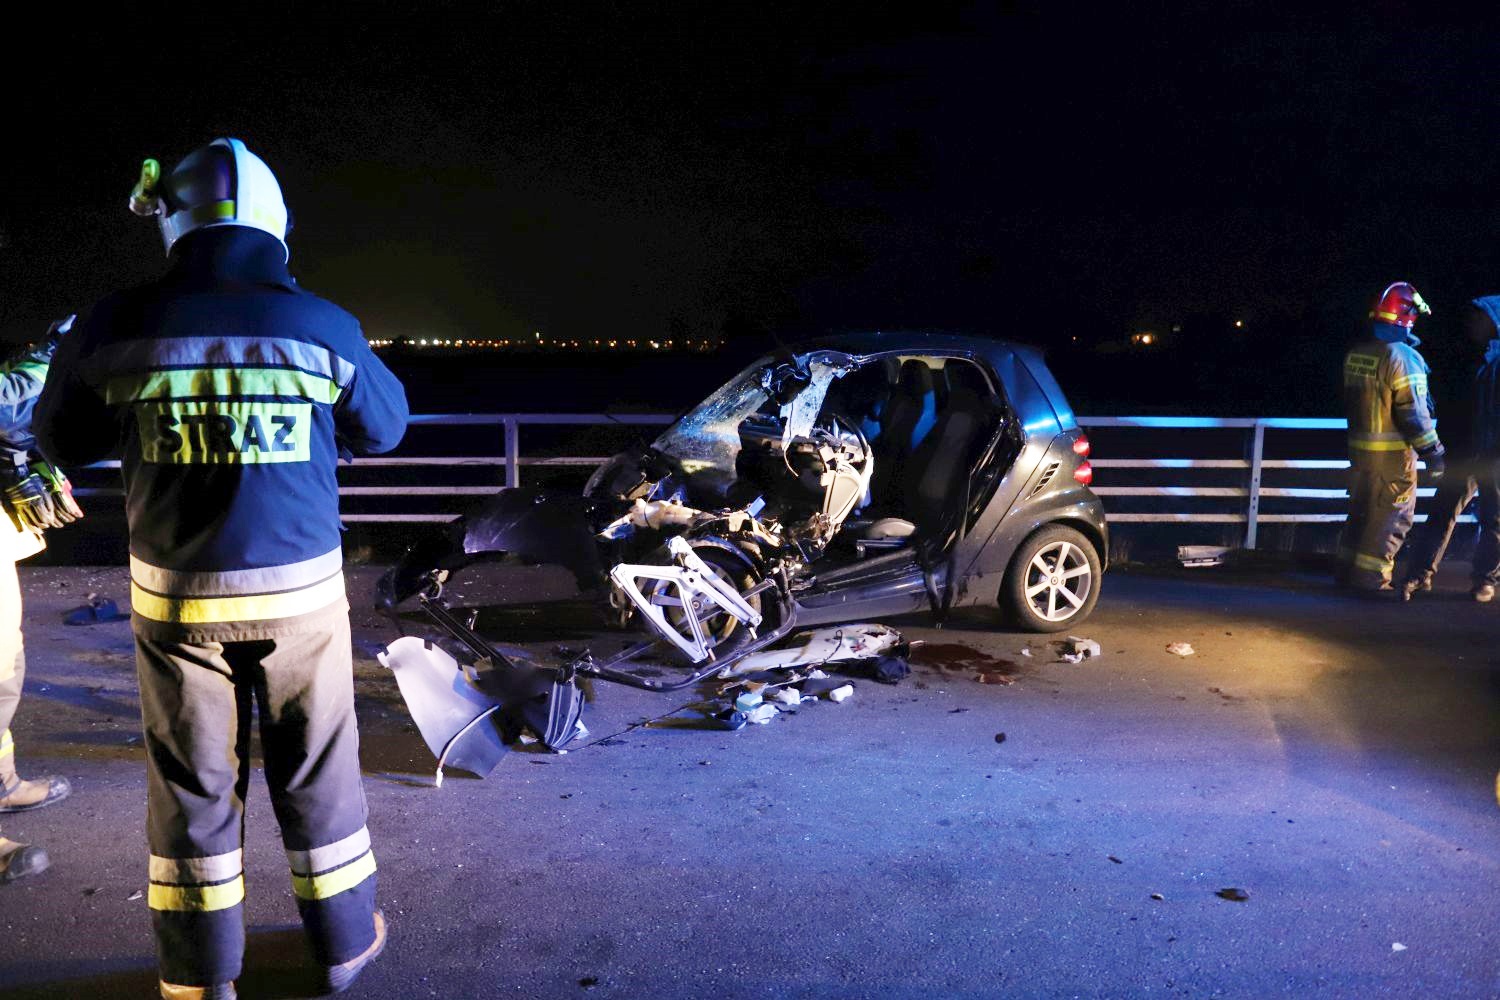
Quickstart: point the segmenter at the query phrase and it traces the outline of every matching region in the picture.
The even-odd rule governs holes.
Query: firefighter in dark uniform
[[[1445,419],[1444,435],[1450,456],[1456,457],[1430,505],[1427,522],[1415,533],[1412,555],[1401,591],[1402,600],[1410,600],[1414,594],[1431,590],[1432,579],[1444,555],[1459,517],[1474,499],[1479,531],[1471,562],[1471,597],[1480,604],[1493,601],[1500,581],[1500,479],[1496,479],[1500,461],[1500,321],[1500,295],[1473,299],[1464,321],[1466,336],[1482,358]]]
[[[1351,474],[1349,515],[1340,545],[1340,582],[1362,591],[1390,591],[1395,557],[1414,521],[1417,487],[1417,459],[1422,458],[1432,479],[1442,478],[1445,451],[1438,437],[1428,385],[1429,366],[1417,351],[1413,328],[1417,317],[1431,311],[1412,285],[1398,281],[1384,291],[1371,314],[1371,334],[1353,346],[1344,359],[1343,380]]]
[[[375,904],[375,872],[358,756],[349,619],[342,568],[336,465],[340,454],[387,452],[403,437],[408,413],[403,388],[372,352],[353,316],[300,288],[288,272],[287,213],[275,175],[237,139],[219,139],[187,156],[168,177],[147,160],[130,207],[158,217],[170,264],[161,279],[103,300],[59,351],[38,406],[35,427],[44,452],[64,463],[94,462],[118,447],[126,489],[133,615],[148,771],[149,902],[156,936],[163,998],[233,997],[244,945],[242,838],[252,711],[258,713],[266,777],[289,863],[291,883],[315,958],[326,970],[329,990],[342,990],[385,945],[385,923]]]
[[[22,635],[22,601],[15,563],[44,549],[43,531],[70,523],[82,515],[66,479],[38,455],[31,427],[33,411],[59,338],[70,329],[74,316],[54,323],[43,341],[0,364],[0,493],[7,516],[0,517],[0,814],[29,812],[64,800],[72,789],[63,777],[21,778],[17,765],[16,746],[10,726],[18,707],[25,675],[25,659]],[[41,846],[0,837],[0,884],[44,871],[51,860]]]

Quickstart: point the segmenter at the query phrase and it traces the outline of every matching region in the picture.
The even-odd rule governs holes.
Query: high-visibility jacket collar
[[[288,269],[282,244],[274,236],[248,227],[230,226],[206,228],[189,233],[175,243],[170,258],[171,266],[166,280],[225,279],[256,284],[268,284],[295,287],[295,282]]]

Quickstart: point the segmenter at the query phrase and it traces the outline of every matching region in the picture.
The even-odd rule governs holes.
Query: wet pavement
[[[1216,570],[1110,574],[1096,616],[1078,633],[1101,643],[1101,658],[1057,663],[1046,640],[997,630],[985,613],[965,614],[940,631],[920,620],[899,626],[931,644],[899,686],[857,680],[850,701],[815,704],[737,733],[706,729],[690,698],[599,685],[584,745],[565,755],[512,751],[484,782],[451,773],[441,789],[432,787],[432,758],[407,720],[392,678],[372,657],[397,631],[363,608],[374,572],[351,573],[366,784],[391,946],[348,997],[1500,996],[1500,942],[1493,900],[1499,887],[1500,607],[1468,603],[1458,576],[1410,607],[1345,598],[1311,577],[1233,577]],[[29,686],[14,728],[25,772],[67,774],[75,796],[46,811],[3,819],[5,834],[47,846],[54,869],[0,890],[0,996],[149,997],[155,988],[145,890],[144,791],[129,623],[65,628],[60,617],[92,591],[124,601],[124,570],[25,569]],[[263,784],[256,775],[247,824],[249,954],[242,997],[307,996],[307,974],[287,872]],[[482,616],[486,631],[545,647],[588,642],[595,619],[567,596],[567,582],[548,569],[510,567],[474,584],[469,601],[526,600]],[[1192,657],[1168,654],[1171,642],[1191,643]]]

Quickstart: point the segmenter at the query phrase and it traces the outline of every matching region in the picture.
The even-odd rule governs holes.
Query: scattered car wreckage
[[[957,606],[998,605],[1021,629],[1057,632],[1083,621],[1096,603],[1108,545],[1104,514],[1089,484],[1088,442],[1038,351],[1000,341],[932,334],[869,334],[832,340],[753,363],[647,445],[616,455],[594,473],[581,494],[512,488],[411,549],[379,582],[377,601],[388,611],[414,598],[431,621],[474,658],[468,669],[435,645],[410,636],[390,646],[381,659],[394,670],[410,710],[440,760],[486,774],[488,753],[521,728],[533,730],[547,747],[561,749],[580,733],[581,681],[602,680],[664,693],[739,674],[805,668],[836,659],[879,660],[900,654],[901,637],[885,627],[851,623],[927,610],[941,617]],[[543,663],[479,635],[442,597],[450,577],[476,561],[498,555],[563,565],[600,603],[612,625],[640,633],[640,640],[606,656],[578,651],[560,663]]]

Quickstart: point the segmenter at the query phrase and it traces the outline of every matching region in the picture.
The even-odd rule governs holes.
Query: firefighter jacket
[[[1500,457],[1500,339],[1492,339],[1487,345],[1484,358],[1467,388],[1466,415],[1470,423],[1468,430],[1469,456],[1493,460]],[[1486,314],[1500,332],[1500,296],[1488,296],[1473,300],[1472,304]]]
[[[0,483],[13,482],[6,474],[24,467],[38,448],[32,429],[32,417],[58,341],[49,338],[37,346],[18,353],[0,363]],[[0,558],[19,560],[35,554],[46,547],[41,533],[24,528],[8,516],[0,521]]]
[[[139,635],[160,641],[207,642],[277,638],[328,627],[329,614],[346,614],[336,471],[341,448],[360,455],[389,451],[403,438],[408,412],[403,387],[370,350],[357,321],[342,309],[301,289],[287,271],[282,243],[248,227],[224,226],[191,233],[174,247],[166,274],[157,281],[108,297],[63,342],[37,407],[36,430],[43,452],[62,464],[82,465],[119,451],[126,493],[134,626]]]
[[[1404,342],[1392,342],[1373,336],[1356,344],[1345,357],[1343,372],[1344,395],[1351,460],[1380,453],[1403,452],[1409,449],[1426,454],[1440,447],[1428,384],[1429,367],[1415,348]]]
[[[11,467],[26,464],[30,455],[36,451],[36,442],[32,430],[33,411],[40,395],[57,342],[50,338],[41,344],[14,355],[0,363],[0,464]]]

